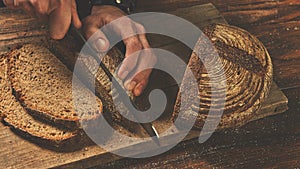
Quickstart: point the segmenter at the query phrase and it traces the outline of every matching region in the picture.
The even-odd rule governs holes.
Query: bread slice
[[[102,103],[100,99],[96,98],[97,105],[95,105],[93,101],[95,98],[94,94],[89,90],[74,76],[74,80],[72,72],[68,70],[66,66],[62,63],[47,49],[39,45],[27,44],[9,53],[9,75],[11,80],[12,86],[15,91],[17,98],[25,109],[33,115],[58,125],[64,126],[70,129],[74,129],[83,128],[82,124],[92,122],[98,118],[102,112]],[[81,93],[74,98],[73,91],[80,91],[74,93]],[[82,104],[79,106],[75,106],[79,100]]]
[[[94,65],[95,61],[92,57],[88,56],[84,57],[79,57],[79,53],[81,48],[69,42],[76,42],[75,38],[71,36],[66,36],[64,39],[58,42],[58,41],[49,40],[47,45],[51,51],[53,53],[72,71],[77,63],[77,68],[80,66],[81,70],[76,72],[80,78],[85,84],[87,86],[91,87],[90,83],[94,83],[95,87],[90,90],[94,90],[96,95],[101,99],[106,110],[113,116],[112,119],[118,121],[122,121],[121,118],[122,118],[118,111],[117,111],[113,102],[111,90],[111,86],[112,84],[109,79],[106,75],[104,71],[98,66],[95,70]],[[124,55],[116,48],[112,48],[101,60],[110,72],[114,74],[118,67],[124,59]]]
[[[195,128],[201,129],[207,119],[209,110],[213,112],[223,111],[223,115],[219,124],[218,129],[236,127],[247,123],[252,117],[256,115],[262,104],[268,95],[271,85],[273,72],[271,59],[266,49],[260,41],[249,33],[237,27],[220,24],[215,24],[205,28],[203,37],[200,37],[198,42],[190,59],[188,65],[198,82],[198,94],[188,93],[186,99],[179,93],[175,104],[173,116],[173,122],[177,119],[181,107],[184,113],[181,117],[184,121],[192,117],[196,117]],[[181,86],[180,91],[192,92],[190,83],[192,77],[188,77],[186,74],[183,80],[184,85]],[[216,56],[212,54],[214,50],[218,53],[226,79],[223,82],[220,76],[220,69],[215,62]],[[215,101],[212,97],[212,84],[223,84],[227,86],[221,86],[216,90],[220,93],[214,94]],[[193,103],[193,96],[200,98],[200,103]],[[207,67],[212,68],[214,74],[208,74]],[[193,106],[186,106],[190,104],[181,104],[181,100],[188,103],[192,102]],[[224,110],[219,102],[224,100],[225,104]],[[220,94],[225,91],[225,98]],[[198,56],[202,56],[203,60],[200,60]],[[215,48],[211,48],[212,43]],[[209,42],[204,40],[208,38]]]
[[[39,141],[39,142],[43,142],[49,145],[57,147],[61,147],[73,141],[77,141],[79,139],[77,131],[70,131],[58,128],[48,124],[42,122],[37,120],[30,115],[25,110],[16,99],[12,93],[12,89],[7,74],[7,70],[8,64],[4,55],[0,57],[0,114],[3,118],[4,122],[23,134],[24,135],[29,136]]]
[[[134,133],[138,133],[143,130],[139,125],[124,118],[117,109],[116,106],[120,106],[118,102],[114,102],[113,99],[111,88],[112,83],[106,75],[104,71],[99,67],[95,67],[93,66],[95,62],[93,58],[89,56],[83,57],[79,57],[79,54],[81,47],[75,45],[76,39],[73,37],[67,35],[64,39],[58,42],[58,41],[49,40],[46,44],[51,51],[53,53],[71,70],[73,70],[75,65],[81,68],[80,73],[75,75],[80,76],[80,80],[83,81],[86,86],[91,87],[90,83],[94,83],[94,88],[89,88],[95,92],[95,94],[100,98],[103,103],[105,118],[110,122],[112,122],[111,125],[121,125],[125,128]],[[118,49],[114,47],[102,58],[102,61],[109,71],[114,74],[118,67],[124,59],[124,55]],[[75,43],[69,43],[73,41]]]

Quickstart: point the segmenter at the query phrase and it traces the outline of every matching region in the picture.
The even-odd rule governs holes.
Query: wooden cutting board
[[[20,137],[14,133],[7,127],[0,123],[0,168],[49,168],[53,167],[74,168],[84,168],[91,167],[122,158],[107,152],[101,148],[95,145],[84,148],[78,151],[65,153],[48,150]],[[11,11],[7,9],[0,9],[0,53],[7,51],[12,47],[19,44],[30,43],[38,43],[42,40],[46,40],[47,31],[46,27],[35,20],[26,15],[21,11]],[[169,13],[185,18],[201,28],[211,23],[227,23],[224,19],[212,4],[206,4],[187,8],[181,8]],[[287,99],[279,89],[275,83],[273,83],[269,97],[258,114],[260,114],[251,120],[255,120],[287,111]],[[149,36],[149,40],[152,47],[157,47],[168,50],[182,57],[183,60],[188,61],[190,51],[179,43],[171,39],[165,37]],[[170,99],[176,99],[177,88],[172,87],[166,78],[158,72],[154,72],[149,89],[154,88],[160,88],[165,90]],[[113,142],[109,145],[118,151],[129,146],[137,146],[144,150],[147,146],[142,142],[124,143],[120,144]],[[170,125],[169,122],[159,120],[155,122],[155,126],[162,131]],[[199,131],[191,131],[186,139],[191,139],[199,137]],[[172,111],[173,105],[169,104],[166,111]],[[167,146],[168,142],[163,142],[161,146]],[[134,154],[139,154],[139,152],[131,152]],[[166,83],[155,83],[158,81]],[[166,62],[161,59],[161,63]]]

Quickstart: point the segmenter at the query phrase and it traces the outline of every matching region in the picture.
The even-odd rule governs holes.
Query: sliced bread
[[[90,83],[95,83],[95,88],[91,88],[91,90],[94,90],[96,95],[100,98],[103,103],[105,116],[107,120],[112,121],[112,125],[121,125],[127,129],[134,133],[139,133],[141,129],[140,125],[132,122],[122,116],[116,107],[118,103],[113,101],[111,87],[112,84],[109,79],[106,75],[104,71],[99,67],[95,69],[93,65],[95,62],[93,58],[88,56],[84,57],[79,57],[78,51],[82,48],[75,45],[76,39],[71,36],[66,36],[64,39],[58,42],[58,41],[49,40],[47,45],[51,51],[53,53],[71,70],[73,70],[75,65],[78,64],[77,66],[81,68],[81,72],[79,72],[80,80],[83,81],[86,86],[90,86]],[[115,73],[118,67],[122,62],[125,56],[117,48],[113,47],[101,60],[111,73]]]
[[[12,93],[12,89],[7,74],[7,69],[8,65],[5,56],[0,56],[0,114],[3,118],[4,122],[23,134],[23,135],[30,136],[33,138],[37,139],[41,142],[45,142],[46,144],[51,145],[56,147],[60,147],[67,143],[78,140],[78,131],[70,131],[58,128],[35,119],[30,115],[25,110],[16,99]]]
[[[8,70],[10,79],[17,98],[25,109],[33,115],[53,123],[56,125],[61,125],[71,129],[83,128],[82,124],[92,122],[101,116],[102,111],[102,103],[100,99],[96,98],[97,106],[96,108],[93,101],[95,97],[93,93],[89,90],[75,77],[74,78],[72,72],[51,53],[48,49],[38,45],[28,44],[12,51],[8,54],[9,70]],[[74,90],[81,94],[77,96],[76,100],[73,100],[73,92]],[[75,106],[78,100],[82,103],[80,106]]]

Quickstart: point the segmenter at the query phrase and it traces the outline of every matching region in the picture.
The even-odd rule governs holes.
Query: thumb
[[[3,0],[4,5],[9,8],[12,9],[16,9],[20,7],[19,5],[19,1],[9,0]]]
[[[101,25],[98,24],[96,19],[95,21],[91,15],[84,20],[83,29],[84,34],[86,39],[90,42],[96,51],[100,52],[104,52],[108,50],[110,45],[109,42],[109,41],[105,35],[100,29]]]

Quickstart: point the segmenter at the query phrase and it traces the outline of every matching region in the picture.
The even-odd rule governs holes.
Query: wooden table
[[[231,24],[239,26],[247,30],[260,38],[267,47],[270,52],[274,62],[275,76],[275,80],[284,91],[290,100],[289,106],[290,110],[284,114],[259,120],[252,122],[241,128],[233,130],[228,130],[221,133],[215,133],[205,144],[199,144],[197,139],[182,143],[167,153],[152,158],[137,160],[127,159],[116,161],[96,168],[192,168],[211,168],[215,167],[222,168],[254,168],[269,167],[290,168],[299,166],[299,121],[300,117],[297,113],[299,110],[300,76],[298,68],[300,64],[300,57],[296,58],[299,53],[299,25],[299,2],[289,0],[276,2],[270,1],[255,0],[251,1],[231,1],[225,2],[221,0],[216,1],[188,0],[184,1],[176,0],[164,0],[166,1],[155,0],[151,1],[143,0],[138,2],[138,7],[139,11],[167,11],[171,12],[180,8],[193,6],[209,2],[213,2]],[[78,158],[90,156],[93,157],[94,152],[101,151],[94,147],[93,152],[89,149],[73,154],[64,154],[52,155],[50,152],[43,157],[35,157],[45,159],[44,167],[48,163],[68,163],[73,161],[64,161],[69,157]],[[33,35],[28,35],[26,31],[15,34],[10,34],[13,40],[1,42],[14,44],[14,40],[21,36],[30,36],[37,38],[45,32],[41,31],[31,32]],[[92,163],[98,158],[89,158],[90,161],[82,162],[80,166],[93,166],[86,163]],[[27,142],[19,142],[20,147],[27,145]],[[30,163],[33,157],[28,154],[26,156]],[[112,155],[107,155],[106,161],[111,161]],[[18,148],[8,146],[4,149],[9,149]],[[34,29],[37,25],[28,25]],[[7,142],[11,146],[14,142]],[[35,151],[41,151],[38,147]],[[100,163],[106,163],[103,159]],[[7,128],[1,132],[6,132]],[[10,137],[16,137],[14,134]],[[14,140],[21,140],[17,138]]]
[[[273,61],[274,67],[274,79],[289,99],[289,110],[283,114],[266,118],[252,122],[241,128],[221,133],[216,133],[205,144],[199,144],[197,139],[182,143],[167,153],[152,158],[136,160],[137,159],[126,159],[110,163],[106,165],[97,167],[98,168],[299,168],[300,166],[300,44],[300,0],[194,0],[138,0],[138,7],[139,11],[171,11],[182,7],[186,7],[211,2],[218,8],[229,23],[243,28],[255,35],[263,42],[269,51]]]

